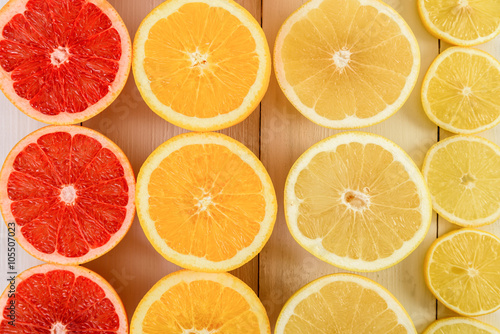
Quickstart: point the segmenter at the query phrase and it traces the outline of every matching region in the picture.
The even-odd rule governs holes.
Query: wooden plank
[[[148,108],[142,99],[136,87],[131,74],[128,82],[123,92],[107,110],[83,124],[100,132],[107,136],[122,148],[130,160],[136,175],[144,161],[155,148],[168,139],[180,133],[187,132],[165,121]],[[126,307],[128,313],[131,317],[136,306],[145,293],[161,278],[167,274],[179,268],[166,260],[154,250],[146,238],[136,218],[128,234],[118,246],[107,254],[85,265],[104,276],[116,288]],[[163,2],[162,0],[147,1],[127,0],[112,0],[110,2],[120,14],[133,38],[138,27],[143,18],[154,8]],[[222,132],[243,143],[259,157],[259,137],[260,109],[258,109],[244,122]],[[258,257],[232,273],[247,283],[257,292],[258,288]],[[253,14],[260,23],[261,5],[260,0],[239,0],[238,2]]]
[[[317,126],[305,118],[289,104],[273,76],[269,90],[262,103],[261,157],[273,180],[278,196],[279,209],[278,218],[273,235],[261,254],[260,281],[260,296],[267,310],[273,326],[284,303],[298,289],[314,279],[330,273],[340,272],[340,270],[317,259],[301,248],[292,238],[286,226],[283,210],[283,195],[284,183],[289,169],[295,160],[310,146],[320,140],[337,132]],[[435,301],[424,285],[422,274],[422,268],[425,251],[436,236],[436,226],[434,221],[431,230],[423,244],[403,262],[387,270],[363,275],[375,280],[390,290],[406,308],[420,331],[435,318]],[[361,130],[380,134],[394,141],[407,151],[417,164],[421,165],[426,151],[437,140],[437,127],[428,120],[421,107],[419,90],[423,74],[422,72],[417,86],[407,103],[397,114],[380,124]],[[397,9],[407,21],[417,36],[421,48],[422,60],[422,67],[427,68],[438,52],[438,41],[429,35],[423,27],[417,14],[415,0],[393,0],[387,2]],[[284,19],[306,1],[296,0],[263,1],[263,26],[270,44],[273,44],[278,30]]]
[[[482,45],[477,46],[476,48],[483,50],[493,55],[496,59],[500,60],[500,37],[498,37],[493,40]],[[476,135],[486,138],[500,146],[500,126],[497,126],[489,130],[482,132]],[[438,225],[439,235],[442,235],[450,231],[461,228],[458,226],[450,223],[440,216],[438,219]],[[478,317],[478,319],[485,322],[500,328],[500,310],[489,315]],[[490,225],[483,227],[478,228],[487,231],[500,237],[500,220]],[[455,316],[457,314],[446,308],[443,304],[439,303],[438,310],[438,315],[440,319],[447,316]],[[440,138],[443,139],[452,136],[453,134],[447,131],[440,129]],[[442,51],[451,46],[446,43],[441,43],[441,51]]]

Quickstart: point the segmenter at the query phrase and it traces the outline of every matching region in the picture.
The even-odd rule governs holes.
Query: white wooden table
[[[299,288],[316,278],[340,270],[317,259],[301,248],[292,238],[286,226],[282,207],[284,182],[289,169],[302,152],[316,142],[335,133],[310,122],[290,105],[280,90],[273,75],[267,94],[259,107],[246,121],[223,132],[242,142],[261,158],[274,182],[280,207],[274,233],[259,257],[234,272],[257,292],[266,308],[273,326],[284,302]],[[420,104],[420,89],[422,78],[433,59],[448,46],[430,35],[423,27],[417,13],[416,0],[385,0],[405,18],[413,30],[420,44],[422,59],[420,79],[411,97],[398,113],[382,123],[362,130],[382,135],[394,141],[407,151],[417,164],[421,165],[426,151],[438,140],[451,135],[435,126],[425,115]],[[160,144],[169,138],[184,131],[168,123],[153,113],[142,100],[131,76],[125,89],[118,99],[104,112],[83,124],[104,134],[117,143],[128,156],[136,173],[147,156]],[[130,318],[140,299],[158,279],[179,268],[165,260],[154,250],[145,237],[136,218],[129,233],[116,248],[102,257],[85,265],[105,277],[115,288],[123,300]],[[431,228],[423,244],[405,260],[393,267],[376,273],[363,274],[389,289],[399,300],[410,314],[419,332],[434,320],[453,314],[434,299],[423,281],[423,260],[427,249],[436,237],[457,227],[434,215]],[[0,93],[0,163],[4,160],[9,151],[22,137],[45,125],[29,118],[15,108],[4,96]],[[239,0],[262,24],[272,49],[278,29],[285,19],[306,0]],[[163,0],[110,0],[125,21],[132,37],[143,18]],[[7,285],[7,228],[0,224],[0,285]],[[16,263],[18,272],[40,263],[18,247]],[[500,37],[479,47],[500,59]],[[500,145],[500,126],[480,134]],[[479,319],[500,328],[500,311]],[[500,236],[500,222],[483,228]],[[0,7],[8,1],[0,0]]]

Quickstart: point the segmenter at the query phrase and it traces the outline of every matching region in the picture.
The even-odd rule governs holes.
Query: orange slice
[[[274,66],[279,85],[288,99],[305,117],[322,126],[339,129],[366,127],[380,122],[391,116],[402,106],[409,96],[417,80],[420,66],[420,55],[418,43],[411,30],[402,17],[388,5],[379,0],[313,0],[306,3],[289,17],[283,24],[277,36],[274,51]]]
[[[165,2],[152,11],[141,24],[135,37],[133,67],[135,79],[141,95],[153,111],[170,122],[184,128],[197,131],[210,131],[225,128],[242,121],[258,106],[266,91],[269,83],[271,67],[269,48],[263,30],[251,14],[232,0],[171,0]]]
[[[252,259],[262,248],[271,234],[276,217],[277,209],[275,193],[271,180],[264,167],[255,155],[242,144],[224,135],[213,133],[190,133],[177,136],[164,143],[153,152],[143,165],[138,177],[136,201],[139,219],[146,235],[157,251],[167,259],[185,268],[204,271],[227,271],[237,268]]]
[[[140,302],[133,316],[131,323],[131,334],[147,334],[166,333],[173,334],[194,333],[255,334],[271,334],[270,325],[265,309],[257,296],[250,287],[235,277],[227,273],[202,273],[183,270],[168,275],[155,284]]]
[[[95,333],[128,334],[128,321],[124,307],[118,295],[108,282],[100,276],[85,267],[45,264],[25,270],[9,284],[0,297],[1,320],[0,325],[0,333],[33,333],[48,334],[71,333]]]
[[[135,212],[135,179],[133,171],[127,158],[118,146],[103,135],[90,129],[79,126],[48,126],[33,132],[19,142],[7,156],[0,174],[0,207],[5,223],[14,231],[19,245],[32,255],[43,261],[64,264],[77,264],[87,262],[96,258],[111,250],[125,235],[131,226]]]

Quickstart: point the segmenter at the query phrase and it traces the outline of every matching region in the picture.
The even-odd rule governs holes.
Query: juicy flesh
[[[256,44],[249,30],[234,16],[227,10],[202,3],[184,4],[174,13],[158,21],[151,29],[145,45],[144,69],[150,81],[151,90],[161,103],[186,116],[205,118],[226,114],[240,107],[255,81],[260,62],[256,51]]]
[[[372,261],[390,256],[406,242],[412,238],[421,225],[420,200],[416,186],[400,162],[394,160],[393,155],[379,145],[354,143],[341,145],[334,151],[319,152],[299,175],[294,191],[299,201],[298,228],[304,236],[312,240],[318,240],[327,251],[342,257]]]
[[[394,21],[371,6],[361,6],[357,0],[324,0],[319,7],[308,12],[306,16],[295,23],[284,40],[281,53],[287,82],[291,85],[299,100],[306,106],[313,109],[320,115],[331,120],[341,120],[348,117],[367,118],[374,116],[396,101],[400,95],[411,71],[414,61],[409,41],[403,36],[400,28]]]
[[[430,20],[440,31],[444,31],[454,37],[462,40],[469,41],[488,36],[494,33],[498,28],[500,24],[500,3],[496,0],[448,0],[442,1],[428,0],[424,0],[424,5],[429,15]]]
[[[432,112],[439,120],[459,129],[473,129],[490,124],[500,117],[500,69],[493,65],[487,58],[460,52],[456,52],[448,56],[440,65],[430,81],[427,96]]]
[[[492,332],[487,330],[482,329],[470,324],[466,323],[455,323],[457,324],[453,324],[445,325],[434,331],[433,334],[448,334],[452,333],[469,334],[492,334]]]
[[[188,145],[174,152],[164,159],[151,176],[148,190],[149,194],[149,213],[161,238],[176,252],[205,258],[210,261],[221,261],[234,257],[238,251],[250,245],[260,230],[260,222],[264,219],[266,207],[262,183],[255,171],[238,156],[224,146],[212,144],[204,145]]]
[[[78,333],[116,333],[120,326],[120,320],[111,301],[107,298],[104,290],[98,284],[83,276],[76,276],[73,272],[64,270],[53,270],[45,273],[34,274],[18,282],[15,295],[7,300],[8,305],[4,306],[0,329],[0,333],[36,333],[45,334]],[[10,312],[8,306],[12,299],[15,303],[16,321],[15,319],[16,330],[12,331],[12,326],[8,324]]]
[[[0,67],[10,74],[15,92],[20,98],[28,100],[31,107],[45,115],[57,115],[61,113],[80,113],[95,104],[108,94],[118,72],[122,49],[120,36],[107,15],[95,5],[84,0],[64,0],[58,1],[28,0],[25,11],[16,15],[3,27],[2,34],[3,38],[0,42]]]
[[[97,140],[82,134],[71,135],[65,132],[57,132],[41,136],[37,141],[26,146],[17,156],[13,164],[13,169],[9,177],[7,187],[8,198],[12,200],[11,211],[22,234],[33,247],[42,253],[58,255],[71,258],[85,255],[92,249],[105,245],[113,235],[120,230],[126,216],[128,200],[128,185],[124,175],[124,169],[115,154],[107,148],[103,148]]]
[[[387,304],[387,303],[376,291],[363,287],[358,284],[351,282],[338,281],[326,285],[318,291],[311,294],[297,305],[284,330],[284,334],[307,333],[330,333],[335,334],[376,333],[399,334],[408,333],[404,326],[399,324],[397,315]]]
[[[438,205],[447,212],[465,220],[474,220],[488,217],[496,213],[500,204],[500,156],[491,148],[478,142],[468,141],[458,141],[450,143],[436,152],[432,158],[427,175],[427,180],[430,191]]]
[[[143,320],[143,333],[148,334],[162,333],[181,334],[200,334],[223,333],[254,334],[260,334],[258,318],[252,311],[248,302],[236,291],[219,283],[210,281],[194,281],[189,283],[182,282],[172,287],[151,305]]]
[[[459,233],[450,239],[441,243],[435,250],[431,257],[429,271],[430,281],[433,288],[443,299],[447,304],[457,307],[468,314],[496,309],[500,302],[500,256],[500,244],[497,239],[491,236],[474,233]]]

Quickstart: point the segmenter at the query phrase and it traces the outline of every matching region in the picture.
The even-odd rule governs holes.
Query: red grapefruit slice
[[[131,41],[126,27],[118,14],[112,6],[104,0],[10,0],[0,11],[0,25],[2,33],[0,37],[0,88],[11,102],[30,117],[49,124],[74,124],[89,119],[103,110],[112,103],[122,90],[128,78],[131,62]]]
[[[0,333],[32,333],[49,334],[72,333],[97,333],[101,334],[128,333],[128,324],[126,312],[118,295],[108,282],[92,271],[83,267],[46,264],[27,269],[14,280],[17,285],[14,295],[9,296],[14,289],[9,285],[0,297],[0,305],[2,312],[2,316],[0,324]]]
[[[75,264],[87,262],[109,251],[122,239],[130,227],[135,213],[135,178],[128,159],[116,144],[97,132],[80,126],[48,126],[32,133],[20,141],[9,154],[0,173],[0,207],[4,220],[7,224],[14,223],[17,241],[26,251],[42,261],[63,264]]]

